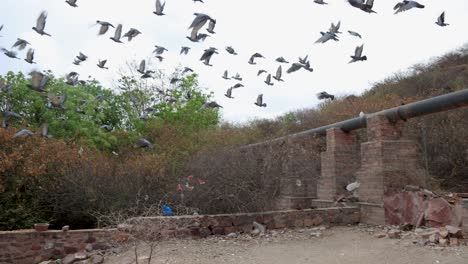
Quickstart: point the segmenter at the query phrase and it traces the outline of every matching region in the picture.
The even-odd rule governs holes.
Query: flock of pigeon
[[[274,75],[262,69],[258,70],[257,76],[266,75],[264,83],[269,86],[274,85],[274,81],[283,82],[283,65],[290,64],[286,71],[289,74],[303,69],[309,72],[313,71],[307,55],[296,62],[290,63],[284,57],[279,57],[275,60],[279,65]],[[194,13],[195,18],[189,27],[190,33],[186,38],[192,42],[202,42],[211,35],[215,34],[216,20],[208,15],[201,13]],[[99,26],[98,35],[103,36],[112,28],[114,33],[110,40],[120,44],[125,37],[129,42],[142,33],[134,28],[130,28],[124,35],[122,23],[115,26],[109,22],[97,20],[95,24]],[[315,43],[325,43],[330,40],[339,41],[341,22],[336,24],[332,23],[330,28],[325,32],[320,32],[321,36]],[[47,82],[47,76],[40,72],[34,70],[31,74],[31,83],[28,87],[37,92],[43,92]],[[2,48],[3,53],[10,58],[19,60],[16,48],[19,52],[32,45],[26,40],[18,38],[10,50]],[[361,10],[367,13],[378,13],[372,9],[374,0],[347,0],[350,6]],[[221,77],[227,80],[232,79],[239,82],[228,89],[224,95],[228,98],[233,99],[233,90],[243,87],[242,78],[239,73],[230,77],[227,69]],[[36,24],[32,29],[42,36],[52,36],[46,32],[47,12],[43,10],[37,19]],[[394,5],[395,14],[415,8],[425,8],[421,3],[405,0]],[[205,48],[200,60],[207,66],[211,66],[210,61],[212,57],[220,52],[216,47]],[[353,63],[367,60],[367,56],[363,55],[364,45],[359,45],[355,50],[349,63]],[[154,70],[147,69],[145,60],[141,60],[137,72],[141,74],[141,78],[153,78]],[[54,107],[62,107],[66,99],[66,95],[60,96],[48,96],[48,102]],[[71,72],[66,75],[67,84],[75,86],[86,82],[79,80],[78,72]],[[12,118],[20,118],[21,116],[13,112],[10,106],[5,113],[2,125],[3,129],[8,127],[8,120]],[[166,2],[161,4],[161,0],[156,0],[154,14],[158,16],[164,16]],[[164,59],[163,54],[168,51],[165,47],[155,46],[154,55],[160,62]],[[31,46],[27,51],[25,61],[30,64],[34,64],[34,50]],[[86,55],[80,52],[73,62],[77,66],[89,59]],[[247,62],[252,65],[256,65],[256,60],[265,58],[261,53],[254,53]],[[147,139],[140,139],[134,147],[154,147]],[[201,109],[223,107],[214,101],[204,103]],[[437,19],[436,24],[442,27],[449,25],[445,22],[445,11]],[[263,101],[263,94],[259,94],[254,104],[260,107],[268,106]],[[326,92],[322,92],[317,95],[319,99],[329,99],[334,100],[334,96]],[[229,54],[234,56],[239,55],[233,47],[229,46],[224,49]],[[107,60],[98,60],[97,67],[108,70],[106,66]],[[182,46],[179,55],[187,55],[191,48],[187,46]],[[11,87],[0,84],[1,92],[12,92]],[[21,130],[14,137],[33,134],[28,130]],[[68,5],[76,8],[78,0],[65,0]],[[358,32],[348,30],[349,34],[358,38],[363,38]],[[318,5],[328,5],[324,0],[313,0]],[[185,67],[182,74],[193,72],[191,68]],[[113,131],[112,126],[105,125],[101,126],[108,131]],[[42,130],[42,135],[47,136],[47,126],[45,125]],[[177,83],[180,79],[173,78],[171,84]],[[200,31],[206,26],[207,34]],[[202,0],[193,0],[193,2],[205,3]],[[2,24],[0,31],[4,28]],[[79,107],[76,111],[80,113]]]

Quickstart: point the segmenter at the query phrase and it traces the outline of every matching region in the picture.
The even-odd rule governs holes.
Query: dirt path
[[[359,227],[335,227],[321,232],[321,237],[312,236],[316,231],[306,229],[281,231],[264,237],[252,238],[246,235],[235,238],[221,237],[215,237],[199,240],[176,240],[160,242],[155,249],[151,264],[162,263],[238,264],[256,263],[261,264],[342,264],[383,264],[387,263],[398,264],[416,264],[420,263],[429,264],[468,264],[468,246],[442,248],[436,249],[413,244],[410,238],[399,239],[377,238],[365,232]],[[122,264],[136,263],[133,251],[128,251],[116,256],[109,256],[105,263]],[[140,263],[147,263],[146,257],[148,253],[143,246],[139,246]]]

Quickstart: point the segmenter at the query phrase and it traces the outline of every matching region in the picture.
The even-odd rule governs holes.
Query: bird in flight
[[[47,13],[44,11],[42,11],[40,15],[37,19],[36,24],[36,26],[32,28],[35,31],[39,34],[41,35],[52,36],[44,31],[46,24],[47,17]]]
[[[119,24],[115,30],[114,36],[110,38],[112,40],[117,43],[121,43],[123,42],[119,39],[121,39],[122,29],[122,24]]]
[[[160,0],[156,0],[156,11],[152,12],[155,14],[159,16],[161,16],[166,15],[162,12],[164,12],[164,10],[166,2],[165,1],[162,5]]]
[[[257,99],[255,103],[254,104],[260,107],[265,107],[268,105],[265,103],[263,103],[263,94],[259,94],[257,97]]]
[[[435,23],[440,26],[443,27],[450,25],[446,23],[445,22],[445,12],[443,12],[438,18],[436,22]]]
[[[360,9],[365,12],[370,13],[376,13],[373,9],[372,11],[374,0],[366,0],[368,1],[362,0],[348,0],[349,4],[350,4],[354,7]]]
[[[415,1],[409,1],[405,0],[402,2],[397,3],[394,7],[395,13],[396,14],[409,10],[413,8],[419,8],[421,9],[425,7],[425,6]]]
[[[364,44],[363,45],[356,47],[354,56],[351,56],[352,60],[348,63],[353,63],[359,61],[363,61],[367,60],[367,56],[362,56],[362,55]]]
[[[78,7],[76,4],[77,0],[66,0],[65,2],[71,6],[74,7]]]

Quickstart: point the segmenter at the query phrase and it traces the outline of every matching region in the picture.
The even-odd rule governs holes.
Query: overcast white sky
[[[337,95],[358,94],[367,89],[375,82],[407,68],[416,63],[423,62],[459,47],[468,42],[468,0],[420,0],[427,7],[394,15],[392,8],[399,0],[375,0],[374,8],[379,14],[368,14],[352,7],[344,0],[328,0],[329,5],[323,6],[315,4],[312,0],[279,1],[275,0],[204,0],[206,4],[194,3],[190,0],[167,0],[164,17],[153,15],[155,0],[78,0],[78,8],[69,7],[64,0],[1,0],[0,24],[6,26],[0,33],[0,47],[10,48],[18,37],[28,40],[36,51],[37,65],[31,66],[22,60],[13,60],[0,55],[0,75],[10,71],[51,70],[59,76],[73,70],[79,72],[84,79],[90,74],[108,87],[115,82],[116,72],[129,60],[140,60],[151,56],[154,45],[162,45],[170,50],[163,63],[157,63],[155,67],[170,70],[179,65],[192,67],[200,76],[200,84],[215,93],[216,100],[225,107],[222,111],[224,119],[230,121],[244,121],[259,117],[272,117],[294,110],[312,107],[317,104],[316,93],[324,90]],[[284,76],[285,82],[271,86],[264,84],[265,75],[260,78],[255,75],[260,68],[275,73],[279,64],[273,61],[281,55],[291,62],[304,55],[309,55],[314,72],[301,71]],[[193,19],[193,12],[207,13],[217,20],[216,33],[203,43],[193,43],[185,38],[189,33],[188,27]],[[108,39],[114,32],[108,32],[106,36],[97,36],[98,28],[92,26],[96,20],[108,21],[116,25],[122,22],[124,33],[132,26],[143,33],[130,43],[118,44]],[[321,44],[313,44],[320,36],[320,31],[327,31],[332,22],[336,23],[342,21],[340,41]],[[234,91],[234,100],[223,96],[226,90],[237,81],[225,81],[221,76],[226,68],[232,76],[238,71],[243,78],[245,87]],[[46,30],[52,37],[41,37],[31,29],[42,9],[49,13]],[[213,46],[222,51],[211,60],[214,67],[205,67],[199,59],[204,49]],[[348,64],[356,46],[363,44],[368,61]],[[80,51],[88,55],[90,59],[79,66],[72,65],[73,59]],[[261,52],[267,59],[258,59],[258,65],[247,65],[248,58],[255,52]],[[446,22],[451,25],[442,29],[434,23],[442,11],[446,11]],[[253,103],[259,93],[263,93],[267,108],[256,107]],[[99,69],[96,65],[98,59],[108,59],[109,72]],[[193,47],[188,56],[179,56],[180,47],[185,45]],[[240,55],[234,57],[223,50],[228,45],[233,46]],[[347,34],[347,30],[357,31],[363,36],[362,40]],[[25,57],[26,50],[19,55]],[[284,70],[290,66],[283,65]]]

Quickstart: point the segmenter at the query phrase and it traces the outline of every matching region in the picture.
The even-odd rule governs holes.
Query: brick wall
[[[465,234],[465,237],[468,237],[468,199],[463,199],[463,230]]]
[[[38,232],[31,230],[8,232],[0,232],[0,264],[34,264],[52,258],[59,258],[69,254],[84,250],[87,244],[93,244],[94,248],[103,248],[116,241],[126,241],[136,234],[133,230],[138,229],[146,234],[155,234],[159,238],[198,238],[213,235],[220,235],[235,232],[251,232],[253,220],[263,224],[269,229],[275,229],[291,227],[308,227],[322,225],[334,225],[357,224],[360,219],[360,213],[358,207],[347,207],[343,208],[312,209],[304,210],[274,211],[269,212],[225,215],[186,216],[137,218],[130,220],[126,228],[122,229],[97,230],[77,230],[65,232],[57,231]]]

